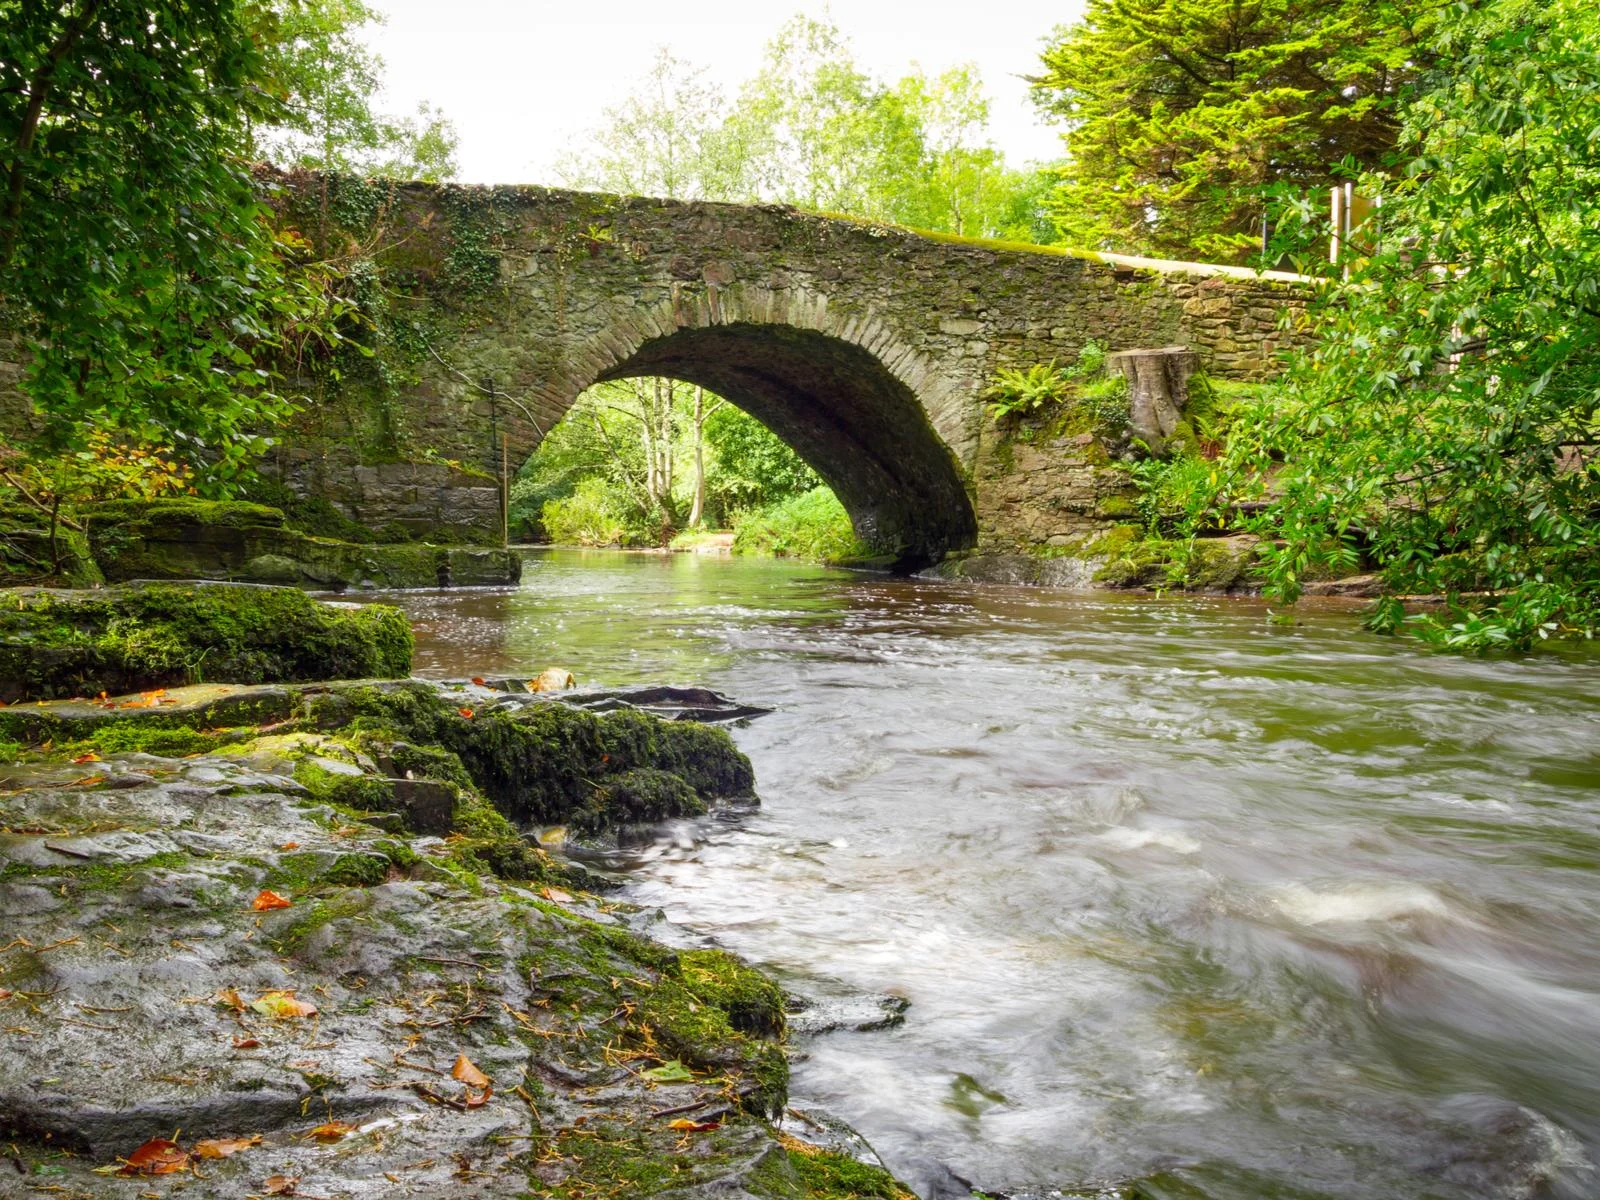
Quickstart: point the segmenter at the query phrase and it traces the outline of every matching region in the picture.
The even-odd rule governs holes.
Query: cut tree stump
[[[1188,400],[1188,380],[1200,367],[1198,353],[1182,345],[1157,348],[1125,350],[1106,354],[1105,367],[1108,374],[1120,373],[1127,380],[1130,406],[1130,424],[1136,437],[1144,441],[1153,453],[1162,454],[1181,419]]]

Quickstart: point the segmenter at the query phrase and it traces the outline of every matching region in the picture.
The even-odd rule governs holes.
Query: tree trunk
[[[1128,383],[1131,427],[1136,437],[1144,441],[1153,453],[1162,454],[1180,422],[1188,397],[1188,380],[1199,368],[1199,356],[1193,351],[1181,345],[1153,349],[1137,349],[1116,352],[1106,355],[1105,368],[1108,374],[1121,373]]]
[[[693,417],[693,451],[695,478],[692,504],[688,522],[690,528],[700,527],[703,520],[705,493],[704,432],[705,409],[704,404],[704,389],[699,386],[695,387]]]

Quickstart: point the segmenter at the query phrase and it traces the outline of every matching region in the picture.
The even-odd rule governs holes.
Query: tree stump
[[[1124,350],[1106,355],[1105,368],[1108,374],[1121,373],[1128,383],[1131,427],[1134,435],[1145,442],[1153,453],[1162,453],[1181,420],[1188,398],[1188,380],[1199,368],[1199,354],[1182,345],[1161,348]]]

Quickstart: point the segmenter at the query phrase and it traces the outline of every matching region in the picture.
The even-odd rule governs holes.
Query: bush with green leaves
[[[735,521],[735,536],[732,548],[735,554],[762,554],[821,562],[833,562],[864,556],[868,551],[856,538],[848,513],[829,488],[821,486],[762,509],[740,514]]]
[[[1368,258],[1349,260],[1350,286],[1328,290],[1315,312],[1319,345],[1299,360],[1273,402],[1248,405],[1235,417],[1225,471],[1235,497],[1270,501],[1254,527],[1270,540],[1267,578],[1273,595],[1292,601],[1312,571],[1364,562],[1381,570],[1389,599],[1376,614],[1378,628],[1411,628],[1444,649],[1521,649],[1552,636],[1594,636],[1600,625],[1600,147],[1600,12],[1583,0],[1491,0],[1444,12],[1438,66],[1404,108],[1400,142],[1412,158],[1403,178],[1361,183],[1384,194],[1382,242]],[[1313,269],[1326,230],[1310,200],[1286,200],[1280,229],[1299,233],[1307,269]],[[1406,615],[1400,596],[1443,595],[1449,608]]]
[[[1102,380],[1107,352],[1104,346],[1092,340],[1081,348],[1073,365],[1062,368],[1055,360],[1025,368],[998,368],[994,381],[982,394],[990,416],[997,421],[1015,416],[1035,413],[1047,406],[1058,406],[1080,396],[1097,404],[1109,400],[1114,404],[1120,388],[1125,410],[1126,385],[1120,378]],[[1126,411],[1121,419],[1126,424]]]

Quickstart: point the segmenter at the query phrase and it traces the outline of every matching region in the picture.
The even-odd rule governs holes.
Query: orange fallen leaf
[[[476,676],[471,677],[471,681],[474,685],[481,686],[486,686],[486,682],[483,677]]]
[[[451,1072],[453,1078],[466,1084],[471,1088],[484,1089],[491,1086],[491,1080],[469,1059],[463,1054],[459,1054]]]
[[[472,719],[474,715],[473,709],[466,707],[461,707],[457,709],[461,716],[467,719]]]
[[[10,998],[14,993],[13,989],[0,988],[0,1002]]]
[[[264,1194],[276,1196],[293,1196],[296,1191],[300,1178],[281,1175],[275,1175],[268,1178],[262,1183]]]
[[[476,1091],[470,1087],[465,1090],[462,1102],[462,1107],[469,1109],[480,1107],[486,1104],[493,1095],[493,1089],[486,1087],[480,1091]]]
[[[721,1126],[719,1121],[698,1122],[684,1118],[679,1118],[670,1122],[668,1128],[676,1131],[689,1132],[703,1132],[717,1129]]]
[[[291,990],[269,990],[250,1003],[249,1007],[259,1013],[277,1020],[290,1019],[312,1016],[318,1013],[317,1007],[310,1002],[297,999]]]
[[[232,1045],[235,1050],[241,1050],[259,1048],[261,1044],[259,1040],[253,1037],[245,1037],[235,1036],[232,1041]]]
[[[189,1153],[181,1149],[175,1142],[161,1138],[152,1138],[135,1150],[125,1161],[117,1174],[126,1175],[160,1175],[176,1173],[187,1168],[190,1158]]]
[[[286,908],[292,905],[291,900],[270,890],[264,890],[258,893],[252,902],[251,907],[253,911],[263,911]]]
[[[194,1157],[208,1159],[222,1159],[244,1150],[261,1144],[263,1139],[260,1134],[245,1138],[215,1139],[204,1139],[196,1142],[193,1151]]]
[[[245,1004],[237,990],[233,988],[224,988],[217,991],[214,998],[216,1002],[232,1009],[238,1013],[243,1013],[245,1009]]]
[[[106,777],[102,774],[87,776],[69,782],[67,786],[71,787],[96,785],[104,782]]]
[[[292,841],[289,841],[281,844],[279,848],[281,850],[286,851],[298,849],[300,843]]]
[[[310,1130],[306,1136],[314,1139],[319,1142],[329,1143],[341,1140],[356,1129],[356,1125],[340,1121],[329,1121]]]
[[[101,761],[100,756],[96,753],[92,751],[72,758],[71,762],[78,765]]]

